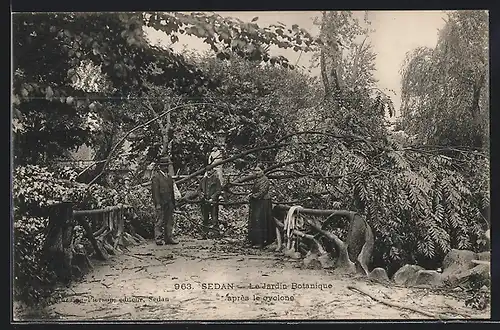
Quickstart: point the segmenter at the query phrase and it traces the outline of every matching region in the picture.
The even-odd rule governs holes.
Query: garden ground
[[[251,249],[233,240],[198,240],[182,236],[177,246],[158,246],[152,241],[136,246],[103,262],[94,261],[94,270],[79,281],[56,291],[50,304],[43,308],[38,308],[35,314],[15,308],[14,320],[48,319],[59,320],[211,320],[250,319],[254,320],[301,319],[422,319],[431,317],[405,309],[388,306],[349,288],[355,286],[381,299],[409,306],[449,319],[477,318],[490,319],[490,309],[480,311],[465,307],[460,291],[438,291],[421,288],[406,288],[370,282],[363,278],[342,275],[323,269],[309,269],[304,267],[301,261],[289,259],[281,253]],[[265,283],[274,286],[267,289],[255,288]],[[299,288],[304,284],[319,287],[313,288]]]

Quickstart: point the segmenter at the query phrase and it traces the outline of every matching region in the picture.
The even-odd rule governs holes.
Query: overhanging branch
[[[108,165],[111,160],[114,153],[121,145],[126,139],[129,135],[138,130],[147,126],[161,118],[167,115],[173,111],[187,106],[206,105],[208,104],[213,105],[212,103],[201,102],[199,103],[193,103],[185,104],[177,106],[165,111],[144,123],[136,126],[127,132],[115,145],[111,150],[109,154],[103,167],[98,175],[89,183],[89,187],[104,173]]]

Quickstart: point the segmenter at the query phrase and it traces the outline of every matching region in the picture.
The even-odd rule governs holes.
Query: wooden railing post
[[[57,278],[63,282],[67,283],[71,280],[72,274],[73,230],[74,226],[73,217],[73,203],[69,202],[56,203],[49,208],[49,223],[43,249],[45,260],[49,269],[55,272]]]

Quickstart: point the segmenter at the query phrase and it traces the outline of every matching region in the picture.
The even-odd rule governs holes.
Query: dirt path
[[[321,269],[305,269],[300,262],[284,259],[282,254],[243,248],[237,244],[227,241],[196,240],[182,237],[178,246],[157,246],[152,242],[132,248],[124,254],[116,256],[104,263],[95,265],[95,270],[82,280],[56,294],[56,302],[46,308],[47,315],[60,320],[201,320],[256,319],[422,319],[427,317],[420,314],[387,306],[351,290],[346,287],[353,284],[368,291],[377,297],[413,306],[432,313],[441,314],[448,318],[463,318],[465,314],[475,318],[490,318],[490,310],[480,312],[465,307],[463,302],[451,297],[431,293],[429,290],[388,287],[363,280],[333,274]],[[324,288],[296,288],[293,283],[319,285]],[[264,283],[276,285],[270,289],[253,288]],[[214,283],[226,285],[219,289]]]

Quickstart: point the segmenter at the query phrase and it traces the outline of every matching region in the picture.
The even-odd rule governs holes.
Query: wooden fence
[[[69,282],[75,274],[84,272],[92,266],[86,249],[81,246],[74,246],[74,240],[75,226],[78,224],[82,226],[91,245],[91,257],[101,260],[107,260],[109,256],[119,253],[128,246],[138,244],[144,241],[142,237],[136,234],[132,227],[127,225],[127,220],[133,216],[133,210],[131,206],[122,204],[101,209],[83,210],[73,210],[74,205],[70,201],[52,205],[49,209],[49,220],[44,247],[44,257],[48,267],[55,272],[60,281]]]

